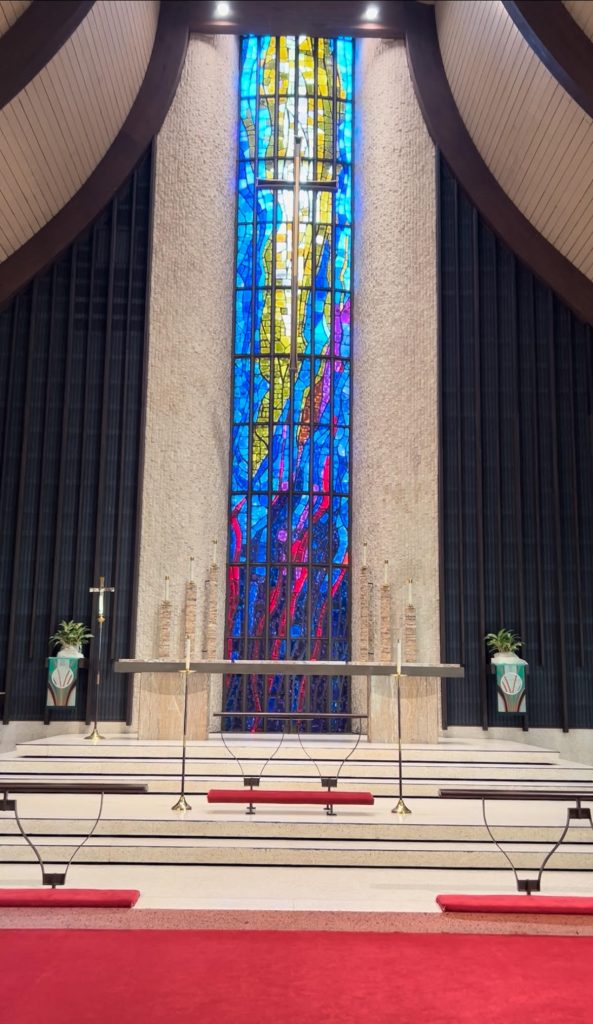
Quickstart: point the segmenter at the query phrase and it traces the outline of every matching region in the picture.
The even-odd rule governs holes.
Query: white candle
[[[214,539],[213,544],[212,565],[216,565],[217,563],[217,539]]]
[[[412,606],[412,579],[411,577],[408,581],[408,604]]]
[[[367,566],[367,544],[366,541],[363,545],[363,549],[362,566],[366,568]]]
[[[194,562],[194,560],[193,555],[190,559],[189,578],[189,582],[193,582]]]
[[[165,578],[165,588],[164,597],[165,601],[169,601],[170,595],[170,579],[168,575],[166,575]]]
[[[190,665],[191,644],[190,637],[186,635],[185,642],[185,667],[187,671],[189,671]]]
[[[401,640],[398,639],[397,644],[397,676],[401,675]]]
[[[388,583],[388,568],[389,564],[388,560],[384,560],[384,584],[387,585]]]

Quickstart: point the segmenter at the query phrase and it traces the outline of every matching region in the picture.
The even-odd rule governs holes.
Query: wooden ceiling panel
[[[159,13],[158,0],[122,3],[117,0],[102,0],[94,6],[56,55],[15,98],[0,111],[0,260],[5,260],[25,243],[63,208],[90,176],[114,141],[126,119],[140,89],[153,48]]]
[[[540,233],[589,278],[593,280],[593,121],[553,77],[523,37],[499,0],[466,0],[462,3],[446,0],[437,7],[437,25],[443,62],[454,99],[472,139],[488,167],[509,197]]]
[[[581,29],[592,41],[593,39],[593,3],[589,0],[565,0],[564,6]]]
[[[0,0],[0,36],[7,32],[30,5],[31,0]]]

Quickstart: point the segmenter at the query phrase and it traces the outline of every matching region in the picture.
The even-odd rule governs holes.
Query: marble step
[[[408,849],[393,845],[388,848],[366,844],[363,848],[335,844],[298,845],[291,841],[285,845],[274,844],[270,841],[256,845],[253,840],[242,844],[234,840],[226,844],[221,843],[155,842],[115,843],[111,840],[105,844],[89,842],[76,856],[75,864],[142,864],[217,865],[324,866],[381,867],[508,870],[508,862],[496,848],[484,845],[473,849],[461,844],[455,849],[450,845],[428,844]],[[577,848],[555,853],[548,865],[547,871],[591,870],[593,862],[592,852]],[[4,840],[0,845],[0,864],[34,863],[32,852],[26,844]],[[538,871],[545,851],[513,848],[512,860],[518,870]],[[72,852],[72,845],[45,843],[38,848],[47,865],[59,865],[67,861]]]
[[[242,774],[259,776],[263,770],[265,780],[277,780],[292,778],[314,779],[322,775],[339,775],[340,779],[367,779],[377,782],[386,781],[397,776],[398,768],[397,760],[389,762],[385,761],[353,760],[343,763],[338,760],[313,761],[303,756],[299,758],[284,758],[267,762],[259,759],[237,762],[229,757],[218,760],[197,760],[191,756],[185,760],[188,777],[212,780],[221,779],[242,779]],[[434,779],[463,781],[471,779],[484,783],[492,781],[528,783],[542,781],[593,784],[593,768],[562,762],[552,765],[453,763],[404,762],[404,774],[409,780]],[[99,759],[41,758],[22,758],[5,755],[0,758],[0,778],[17,773],[51,777],[55,775],[68,776],[111,775],[143,777],[175,776],[180,772],[181,757],[152,759],[128,758]]]
[[[560,760],[557,751],[512,741],[497,741],[471,742],[443,740],[437,744],[403,744],[403,755],[406,762],[414,761],[444,763],[449,762],[475,764],[500,763],[515,764],[555,764]],[[87,742],[79,736],[66,736],[17,744],[16,753],[19,757],[99,759],[130,757],[139,758],[172,758],[179,756],[181,741],[138,741],[132,738],[109,738],[96,744]],[[256,738],[227,737],[227,742],[234,755],[243,760],[266,760],[278,743],[278,738],[272,736]],[[309,736],[302,741],[318,760],[341,760],[352,751],[355,741],[313,737]],[[189,741],[187,747],[188,756],[194,759],[227,761],[231,756],[219,738],[203,742]],[[392,744],[375,744],[363,739],[358,745],[355,756],[363,760],[392,762],[397,759],[397,747]],[[298,739],[287,735],[275,758],[288,760],[303,756]]]
[[[0,771],[1,779],[26,782],[34,779],[66,783],[82,776],[88,781],[130,782],[135,781],[146,784],[150,794],[179,793],[180,771],[172,772],[166,775],[156,775],[151,772],[141,773],[106,773],[93,774],[89,772],[23,772],[20,764],[17,771]],[[396,795],[398,784],[395,775],[392,782],[372,779],[344,779],[340,786],[356,792],[371,790],[376,797]],[[289,778],[276,778],[266,775],[261,785],[269,789],[280,788],[287,790],[320,790],[319,778],[313,775],[309,777]],[[561,792],[568,787],[590,793],[592,783],[582,780],[576,780],[571,776],[560,776],[553,780],[543,780],[537,777],[529,780],[529,789],[548,789]],[[408,779],[404,770],[404,791],[406,795],[427,798],[438,797],[439,790],[445,782],[450,786],[451,780],[434,779],[428,780]],[[204,795],[210,788],[224,788],[219,777],[194,776],[189,770],[186,775],[186,790],[188,794]],[[462,779],[458,777],[454,780],[465,788],[481,789],[487,780],[489,788],[520,788],[526,781],[517,782],[501,779],[480,779],[474,778]],[[223,781],[228,788],[241,788],[241,777],[228,778]]]
[[[255,817],[246,816],[241,820],[179,820],[172,812],[171,819],[134,820],[111,818],[102,819],[93,834],[93,841],[99,838],[122,839],[144,838],[188,841],[222,839],[314,841],[381,843],[425,843],[429,842],[474,843],[493,843],[484,825],[427,823],[417,824],[411,819],[393,819],[389,822],[345,822],[340,816],[328,822],[325,815],[317,821],[287,820],[259,820],[259,810]],[[30,838],[61,839],[67,837],[85,838],[95,819],[33,818],[21,814],[21,820]],[[498,841],[528,846],[540,843],[553,845],[559,837],[562,828],[557,824],[521,825],[494,825],[494,833]],[[590,844],[593,856],[593,831],[590,826],[580,826],[574,822],[569,829],[570,844]],[[0,837],[21,837],[17,824],[11,816],[0,818]]]

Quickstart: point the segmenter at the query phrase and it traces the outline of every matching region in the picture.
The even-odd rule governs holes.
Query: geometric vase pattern
[[[502,662],[495,665],[496,671],[497,695],[497,707],[499,712],[526,713],[526,685],[525,678],[526,662],[516,663],[512,662],[506,663]]]
[[[76,703],[76,696],[78,665],[78,658],[58,657],[49,657],[48,662],[48,680],[46,702],[46,707],[74,707]]]

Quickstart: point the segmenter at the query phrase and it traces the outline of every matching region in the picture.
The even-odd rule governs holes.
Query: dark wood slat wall
[[[109,614],[102,672],[101,717],[105,720],[125,720],[128,708],[126,679],[109,671],[113,659],[130,654],[132,642],[138,487],[144,383],[145,322],[151,195],[151,155],[149,151],[117,197],[92,226],[48,271],[38,277],[0,315],[0,511],[3,527],[0,536],[0,668],[4,698],[3,721],[44,718],[48,638],[63,617],[92,623],[95,609],[88,589],[100,574],[117,587],[116,601],[107,597]],[[58,711],[60,719],[86,719],[87,677],[82,670],[76,709]],[[91,678],[96,653],[90,645]]]
[[[506,627],[523,635],[524,654],[530,665],[528,700],[531,727],[593,728],[593,329],[579,321],[492,233],[461,190],[444,160],[439,160],[439,264],[441,324],[442,600],[444,611],[443,660],[463,662],[467,676],[447,687],[445,700],[447,725],[521,725],[521,717],[497,712],[494,681],[485,658],[484,633]]]

